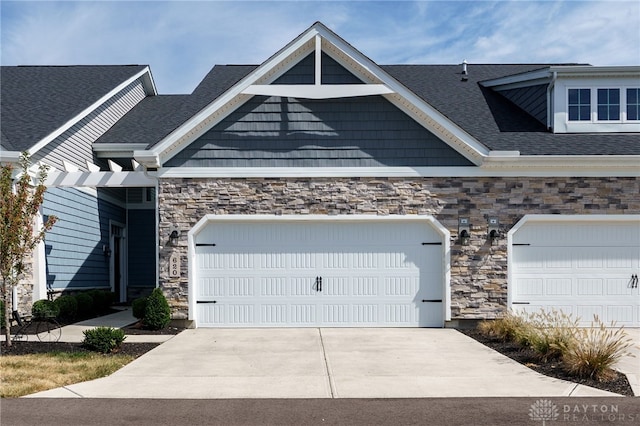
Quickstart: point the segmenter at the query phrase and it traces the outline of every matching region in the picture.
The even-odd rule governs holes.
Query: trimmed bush
[[[163,293],[159,288],[155,288],[151,294],[147,299],[143,321],[144,326],[150,329],[155,330],[163,329],[170,321],[170,309],[167,301]]]
[[[123,330],[110,327],[97,327],[97,328],[83,331],[84,337],[82,342],[82,346],[90,350],[107,354],[110,353],[117,352],[123,342],[126,338],[125,334]]]
[[[88,292],[93,299],[93,305],[94,313],[101,314],[108,312],[114,298],[114,293],[100,289],[95,289]]]
[[[80,318],[87,318],[91,316],[94,310],[93,305],[94,304],[92,296],[87,293],[80,293],[74,296],[77,302],[77,316]]]
[[[615,325],[613,322],[608,329],[598,317],[595,316],[590,328],[581,328],[576,330],[575,337],[573,341],[562,348],[562,361],[566,371],[579,377],[595,379],[599,381],[606,381],[615,377],[615,373],[612,368],[622,357],[631,355],[628,351],[634,344],[622,327],[614,329]]]
[[[57,318],[60,312],[58,306],[52,301],[46,299],[42,299],[37,301],[33,303],[32,310],[32,316],[35,318]]]
[[[146,309],[147,302],[147,298],[145,297],[140,297],[142,298],[135,299],[132,303],[132,313],[135,318],[139,320],[141,320],[144,318]]]
[[[56,299],[53,303],[58,307],[59,313],[59,317],[61,320],[70,321],[74,320],[76,317],[78,309],[78,302],[74,296],[67,295],[63,295]]]

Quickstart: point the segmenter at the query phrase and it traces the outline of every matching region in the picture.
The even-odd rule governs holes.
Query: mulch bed
[[[82,343],[52,342],[48,343],[36,341],[17,342],[13,342],[11,346],[7,347],[4,341],[0,345],[0,353],[3,355],[21,355],[54,352],[68,352],[72,353],[81,352],[92,352],[82,347]],[[118,354],[132,355],[136,358],[157,347],[160,343],[125,343],[122,344],[119,352],[112,354],[106,354],[103,356],[112,356]]]
[[[541,374],[551,377],[580,384],[626,396],[634,396],[632,389],[625,375],[616,371],[616,378],[610,381],[602,382],[592,379],[575,377],[567,373],[558,360],[554,360],[542,362],[532,349],[523,347],[514,342],[508,342],[486,336],[474,329],[460,329],[459,331],[498,352]]]

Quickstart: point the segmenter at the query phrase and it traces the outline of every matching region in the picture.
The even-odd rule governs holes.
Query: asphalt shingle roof
[[[141,65],[125,65],[123,66],[6,66],[0,67],[1,144],[3,149],[18,151],[26,150],[67,122],[123,82],[145,68]]]
[[[157,143],[222,94],[258,66],[229,65],[225,66],[216,65],[190,95],[160,95],[146,98],[122,118],[107,132],[98,139],[95,143],[146,143],[150,147]]]
[[[498,93],[481,86],[481,82],[497,78],[545,68],[552,64],[469,64],[467,81],[462,81],[461,65],[384,65],[380,67],[491,150],[516,150],[525,155],[640,155],[639,134],[554,134],[547,131],[545,126]],[[224,65],[214,67],[198,86],[191,95],[177,96],[159,96],[142,102],[99,139],[97,143],[129,142],[146,143],[151,147],[255,69],[258,65]]]
[[[479,141],[492,150],[517,150],[523,155],[640,155],[640,135],[620,133],[612,134],[599,133],[589,134],[554,134],[546,130],[545,126],[498,93],[481,86],[480,82],[548,67],[550,64],[482,65],[468,64],[468,81],[462,81],[461,69],[460,65],[399,65],[381,66],[384,70]]]

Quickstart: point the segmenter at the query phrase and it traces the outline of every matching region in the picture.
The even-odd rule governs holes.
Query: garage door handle
[[[631,288],[638,288],[638,283],[639,279],[637,274],[632,274],[631,278],[631,282],[630,283]]]

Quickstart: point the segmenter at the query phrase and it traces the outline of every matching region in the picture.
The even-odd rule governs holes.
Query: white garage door
[[[381,326],[404,327],[428,326],[439,327],[443,326],[443,261],[442,238],[427,221],[413,222],[332,221],[322,222],[251,222],[211,223],[195,237],[196,268],[196,319],[198,327],[242,327]]]
[[[612,222],[532,222],[526,223],[513,234],[512,249],[512,305],[514,309],[533,311],[542,308],[556,308],[580,318],[583,325],[589,325],[595,315],[606,322],[616,321],[618,325],[640,326],[640,299],[637,276],[640,272],[640,221]]]

